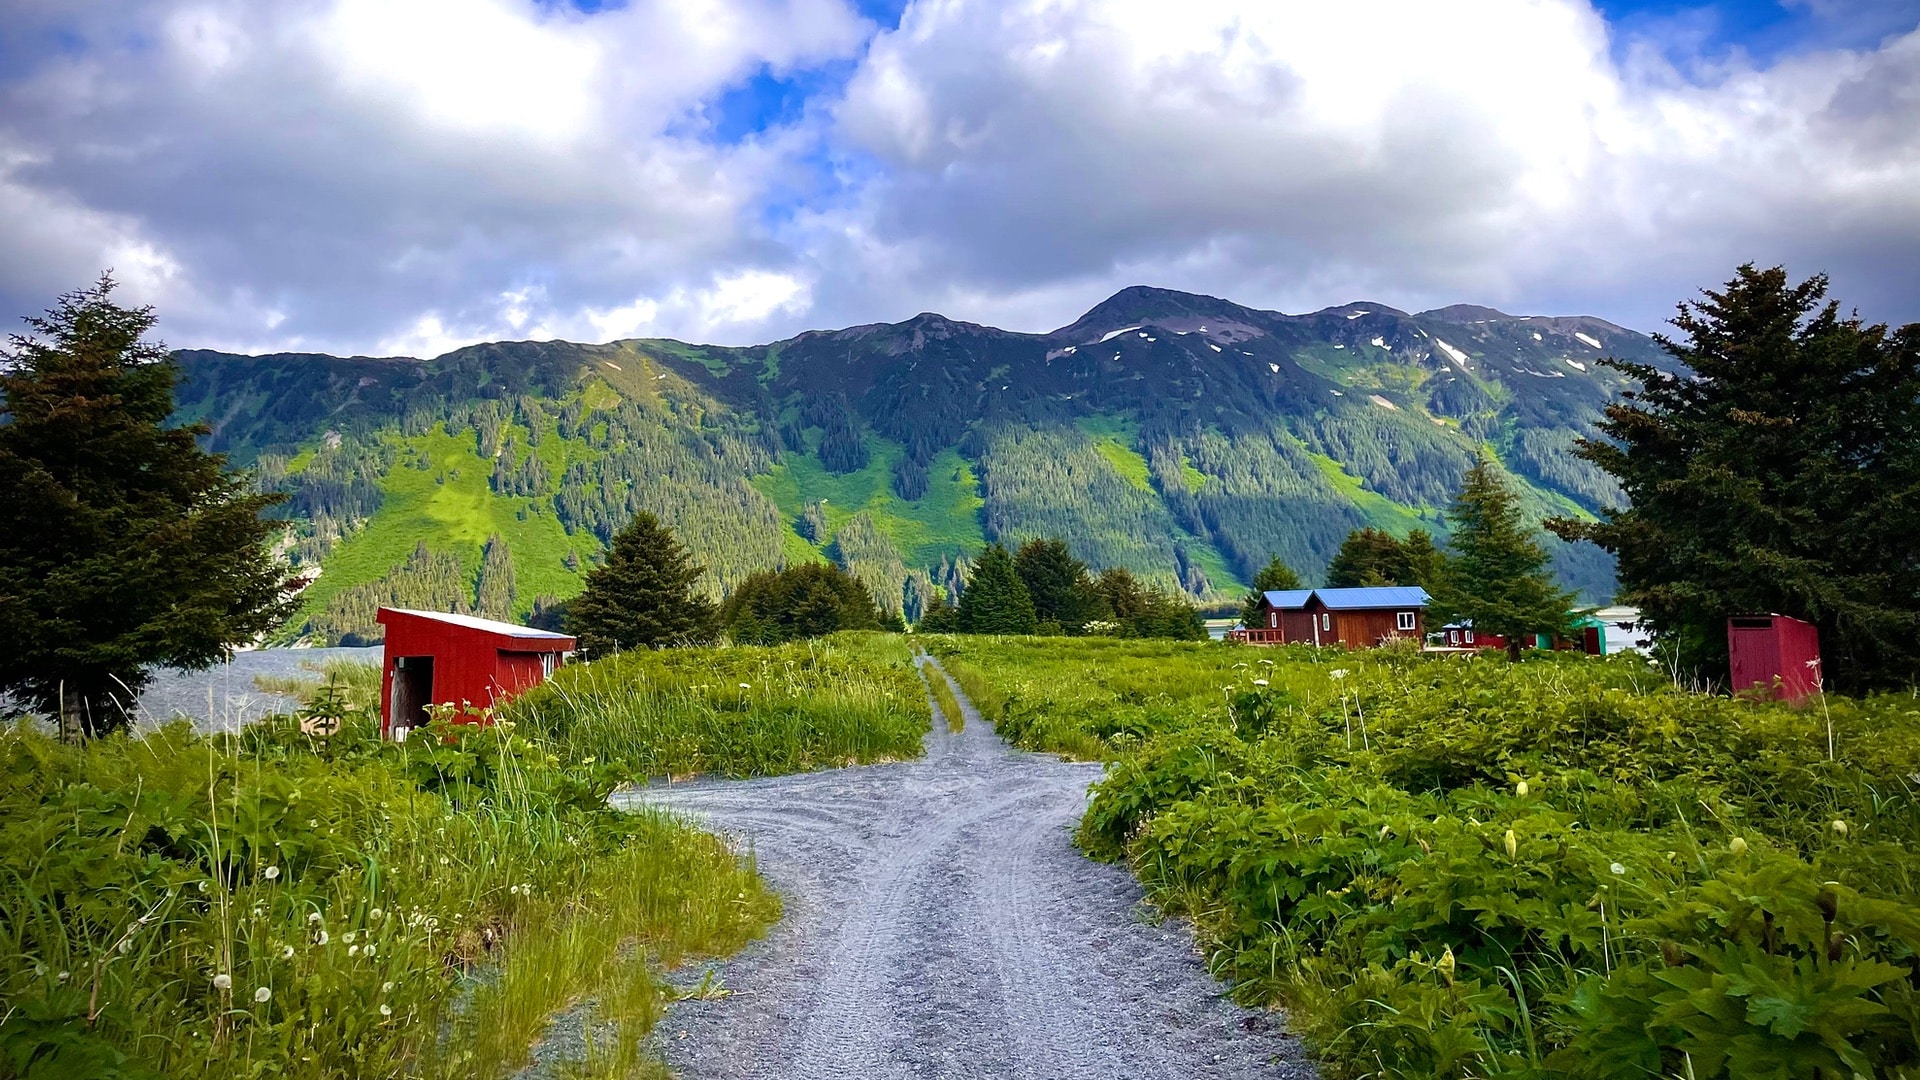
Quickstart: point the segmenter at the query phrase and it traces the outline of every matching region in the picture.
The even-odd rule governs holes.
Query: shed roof
[[[1268,591],[1263,594],[1266,601],[1269,605],[1277,609],[1287,609],[1303,607],[1311,596],[1313,591],[1309,589]]]
[[[381,608],[382,613],[391,612],[509,637],[572,642],[573,638],[566,635],[515,624],[468,615],[395,608]]]
[[[1368,587],[1273,591],[1263,594],[1269,605],[1277,609],[1301,609],[1316,596],[1330,611],[1423,608],[1431,601],[1424,588],[1416,587]]]

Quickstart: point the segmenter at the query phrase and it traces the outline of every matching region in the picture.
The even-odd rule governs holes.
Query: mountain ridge
[[[712,567],[716,593],[755,568],[803,559],[834,559],[863,577],[885,604],[913,616],[934,590],[956,588],[980,543],[1061,534],[1094,566],[1123,565],[1205,601],[1225,601],[1274,552],[1313,577],[1351,527],[1444,529],[1443,509],[1474,454],[1490,452],[1517,481],[1529,514],[1590,514],[1619,498],[1608,479],[1567,451],[1626,380],[1594,362],[1603,356],[1670,365],[1652,338],[1591,316],[1513,316],[1471,304],[1413,314],[1362,300],[1296,316],[1180,291],[1130,285],[1052,332],[1016,332],[924,312],[902,321],[805,332],[765,345],[721,346],[662,340],[478,342],[431,358],[181,352],[180,418],[209,423],[209,445],[259,469],[262,483],[289,493],[290,557],[320,574],[294,634],[336,641],[374,600],[438,589],[427,598],[454,604],[490,538],[510,548],[517,598],[505,617],[524,616],[537,596],[564,597],[626,517],[648,508],[677,526]],[[1611,568],[1603,552],[1552,542],[1557,570],[1592,601],[1611,594]]]

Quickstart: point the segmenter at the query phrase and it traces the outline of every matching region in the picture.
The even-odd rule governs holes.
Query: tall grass
[[[116,737],[72,748],[22,725],[0,729],[0,1056],[0,1073],[39,1076],[499,1077],[513,1072],[554,1012],[589,994],[616,1035],[594,1063],[603,1076],[645,1067],[640,1039],[664,1000],[657,965],[736,947],[776,917],[777,905],[744,858],[717,839],[657,813],[624,814],[605,806],[612,778],[590,767],[560,765],[552,749],[505,726],[448,728],[399,746],[376,739],[365,671],[341,673],[359,699],[341,732],[325,742],[301,736],[294,718],[274,718],[235,734],[200,738],[182,721],[138,739]]]
[[[595,764],[634,779],[709,773],[731,776],[765,775],[918,756],[930,719],[924,688],[912,667],[912,652],[900,636],[846,633],[824,640],[769,647],[733,647],[635,652],[561,670],[545,684],[514,701],[502,715],[554,746],[566,761]]]

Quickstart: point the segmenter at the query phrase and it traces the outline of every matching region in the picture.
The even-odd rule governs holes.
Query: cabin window
[[[1269,616],[1269,624],[1270,628],[1277,628],[1278,622],[1278,612],[1271,612]]]
[[[1413,631],[1416,627],[1416,616],[1414,612],[1397,612],[1396,617],[1396,628],[1400,631]]]
[[[1330,613],[1322,613],[1321,618],[1321,629],[1324,631],[1330,631],[1331,627],[1331,618]]]
[[[1473,630],[1467,630],[1465,633],[1465,642],[1469,644],[1473,644],[1475,639]]]

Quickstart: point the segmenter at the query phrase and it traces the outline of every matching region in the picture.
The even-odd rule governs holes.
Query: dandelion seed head
[[[280,870],[278,866],[274,865],[266,868],[263,873],[264,878],[269,881],[276,880],[280,875]]]
[[[265,986],[261,986],[256,989],[252,997],[256,1003],[264,1003],[270,1000],[272,994],[271,989]]]
[[[1617,876],[1626,874],[1625,866],[1618,862],[1614,862],[1610,864],[1610,872]]]
[[[379,1006],[379,1012],[382,1017],[390,1017],[392,1014],[392,1010],[390,1005],[384,1003]]]
[[[215,989],[224,992],[230,990],[232,983],[230,975],[223,973],[219,973],[214,976],[212,983]]]

